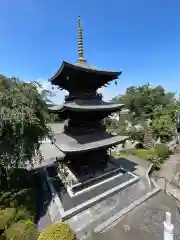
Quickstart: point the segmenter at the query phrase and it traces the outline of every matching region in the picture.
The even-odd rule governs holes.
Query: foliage
[[[27,223],[31,222],[31,223],[35,222],[36,212],[36,198],[37,178],[36,174],[31,171],[28,171],[24,169],[12,169],[7,171],[10,178],[6,179],[6,184],[0,192],[0,238],[2,237],[6,230],[13,226],[17,226],[15,223],[22,223],[18,226],[21,226],[23,221]],[[13,231],[15,231],[13,227],[13,229],[8,231],[8,236]],[[30,231],[26,227],[26,235],[28,236],[27,231]],[[24,239],[19,237],[14,239]],[[22,233],[25,226],[21,229]],[[31,238],[23,238],[26,239],[33,239]],[[31,230],[31,225],[30,228]]]
[[[6,238],[6,240],[29,240],[36,239],[37,235],[36,228],[35,224],[30,220],[21,220],[13,224],[8,228],[6,229],[4,234]]]
[[[3,209],[0,209],[0,230],[3,230],[7,228],[12,220],[13,220],[15,216],[16,210],[15,208],[7,208]]]
[[[125,108],[129,109],[131,113],[130,121],[133,127],[129,128],[129,133],[130,139],[134,140],[143,141],[143,130],[135,128],[136,125],[144,126],[148,119],[152,120],[152,127],[153,135],[156,139],[160,137],[161,141],[167,141],[171,140],[172,136],[175,135],[175,124],[176,116],[180,114],[180,100],[175,97],[175,93],[170,92],[166,92],[164,88],[160,86],[153,87],[148,84],[136,87],[134,86],[127,88],[126,93],[117,97],[115,100],[119,103],[125,104]],[[122,122],[118,124],[122,125]]]
[[[142,142],[143,142],[144,134],[144,128],[139,128],[139,129],[134,126],[133,126],[129,128],[128,131],[129,138],[132,140],[136,140]]]
[[[116,129],[117,125],[117,121],[108,117],[107,116],[104,120],[104,124],[107,130],[108,129]]]
[[[75,240],[76,238],[75,234],[73,232],[69,227],[68,224],[64,223],[56,223],[49,225],[40,235],[38,239],[39,240],[52,240],[50,239],[57,240]]]
[[[165,144],[156,144],[155,148],[157,152],[158,155],[163,159],[165,159],[169,156],[170,152],[168,146]]]
[[[22,209],[16,210],[18,209],[11,207],[13,208],[8,207],[10,208],[5,208],[0,210],[0,230],[1,234],[0,237],[5,235],[6,239],[15,239],[19,240],[22,239],[26,240],[31,240],[33,235],[34,237],[36,234],[36,225],[28,218],[27,217],[27,211],[26,211]],[[28,216],[29,218],[29,213]]]
[[[125,94],[119,97],[118,102],[125,104],[125,107],[134,113],[134,118],[137,119],[152,119],[153,117],[153,110],[155,106],[159,106],[160,104],[163,108],[164,107],[173,99],[174,99],[174,93],[166,93],[164,88],[160,86],[154,87],[152,87],[148,84],[137,87],[133,86],[128,88],[127,89]]]
[[[160,155],[159,157],[158,153],[155,148],[151,148],[149,149],[137,149],[132,152],[132,154],[138,157],[149,161],[155,165],[159,167],[159,165],[166,159],[163,159]]]
[[[157,118],[154,119],[152,123],[152,127],[156,135],[156,136],[161,138],[162,139],[160,140],[165,142],[171,139],[172,135],[175,134],[175,120],[173,123],[173,120],[170,115],[162,115]]]
[[[159,144],[155,146],[157,147],[153,147],[149,149],[139,149],[125,150],[118,153],[117,153],[115,157],[118,158],[125,158],[131,155],[133,155],[142,159],[147,160],[154,164],[157,167],[159,167],[161,163],[163,163],[167,157],[170,155],[168,147],[164,144]]]
[[[160,167],[160,164],[163,163],[163,160],[160,156],[151,154],[152,153],[148,153],[148,161],[149,161],[155,165],[156,167]]]
[[[39,146],[38,141],[43,138],[47,135],[49,130],[46,126],[46,122],[47,122],[49,118],[47,106],[47,97],[45,93],[39,94],[36,83],[26,83],[16,78],[7,78],[4,76],[0,75],[0,165],[7,169],[8,168],[21,166],[28,161],[31,162],[32,157],[35,151]]]

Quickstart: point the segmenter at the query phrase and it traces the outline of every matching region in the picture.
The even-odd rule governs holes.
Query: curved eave
[[[48,80],[51,82],[56,82],[56,79],[60,76],[64,69],[71,69],[75,71],[87,72],[96,74],[100,75],[104,75],[108,76],[112,79],[115,79],[119,77],[122,72],[123,71],[116,72],[112,71],[108,71],[91,67],[90,65],[86,65],[84,64],[85,67],[83,67],[83,64],[79,65],[71,64],[67,62],[63,61],[61,66],[57,72],[56,72],[54,76],[53,76]]]
[[[128,139],[128,136],[113,136],[113,135],[108,138],[104,139],[103,138],[99,140],[95,141],[88,142],[84,143],[75,142],[75,141],[64,144],[65,141],[66,143],[66,135],[64,134],[58,136],[61,137],[61,140],[57,139],[58,140],[53,141],[53,144],[61,151],[66,154],[70,154],[74,153],[85,152],[98,149],[103,147],[108,148],[109,148],[116,145],[121,143],[127,139]],[[87,138],[90,137],[88,134]]]
[[[77,112],[82,111],[80,112],[87,111],[117,111],[121,109],[124,105],[125,104],[110,104],[94,105],[80,105],[73,103],[66,103],[65,105],[64,103],[64,108],[68,109],[69,110]]]
[[[58,106],[48,107],[48,109],[49,111],[54,112],[61,111],[62,110],[64,106],[62,105],[56,105]]]

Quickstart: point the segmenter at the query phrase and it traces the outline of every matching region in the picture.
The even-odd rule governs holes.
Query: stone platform
[[[112,223],[126,214],[159,190],[153,188],[149,183],[147,175],[150,163],[132,156],[128,158],[120,158],[115,160],[116,165],[124,169],[120,177],[116,178],[117,182],[113,180],[104,185],[102,184],[97,188],[93,188],[92,195],[88,194],[92,191],[84,191],[83,194],[79,194],[73,197],[68,194],[67,189],[63,185],[56,170],[56,164],[49,166],[49,170],[42,171],[45,173],[47,179],[47,172],[49,176],[47,182],[46,180],[47,187],[51,186],[52,204],[52,208],[48,206],[48,212],[50,213],[52,222],[57,221],[67,221],[71,228],[76,232],[78,239],[80,239],[85,233],[96,229],[98,232]],[[103,196],[97,192],[100,191],[105,193],[104,186],[108,187],[111,191],[109,193]],[[129,177],[128,171],[129,173],[136,177],[136,179]]]
[[[89,208],[70,218],[67,221],[71,228],[76,232],[78,239],[81,239],[84,234],[93,230],[97,232],[102,231],[102,229],[106,228],[118,219],[120,219],[129,212],[138,206],[147,199],[158,191],[150,188],[148,182],[145,178],[140,178],[140,180],[130,185],[99,202],[89,207]]]
[[[102,181],[99,179],[94,185],[94,179],[91,180],[92,184],[88,181],[88,186],[85,185],[84,188],[74,194],[71,194],[62,182],[58,174],[58,170],[57,170],[56,166],[52,166],[46,169],[48,182],[56,196],[59,211],[61,216],[61,220],[66,220],[72,217],[86,209],[112,195],[135,183],[139,180],[139,177],[129,172],[125,172],[123,169],[121,172],[117,172],[115,175],[110,177],[107,174],[107,178]]]
[[[68,180],[69,182],[68,186],[66,188],[70,196],[73,197],[81,194],[85,192],[89,192],[95,191],[92,189],[98,188],[101,184],[101,188],[102,190],[102,185],[107,191],[108,189],[108,185],[107,183],[119,178],[124,174],[127,172],[119,165],[117,161],[111,160],[109,159],[108,161],[96,162],[94,162],[90,164],[82,165],[77,163],[75,164],[70,163],[66,162],[62,162],[60,163],[58,168],[59,174],[58,174],[61,181]],[[67,185],[65,181],[65,186]]]

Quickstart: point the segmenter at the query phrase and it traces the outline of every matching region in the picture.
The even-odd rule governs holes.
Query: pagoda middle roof
[[[104,83],[108,83],[107,82],[118,78],[118,76],[123,72],[119,71],[108,71],[103,69],[97,68],[91,65],[90,65],[86,62],[81,63],[77,62],[76,64],[72,64],[65,61],[63,61],[61,66],[54,76],[52,76],[49,80],[52,84],[59,85],[59,83],[61,83],[70,79],[69,77],[77,75],[78,73],[85,74],[87,73],[95,75],[100,76],[103,78],[104,78]]]
[[[122,142],[128,138],[128,136],[123,136],[115,135],[115,136],[109,133],[105,132],[96,132],[98,133],[94,133],[77,136],[71,136],[64,134],[66,133],[56,134],[53,143],[58,149],[65,153],[84,152],[91,150],[93,150],[104,147],[111,147],[118,144]]]
[[[103,101],[89,100],[75,100],[77,101],[67,102],[63,105],[59,106],[56,106],[52,108],[50,108],[50,110],[59,111],[61,111],[65,109],[68,109],[72,111],[97,111],[101,110],[108,111],[112,110],[113,111],[120,110],[124,105],[125,104],[109,103]]]

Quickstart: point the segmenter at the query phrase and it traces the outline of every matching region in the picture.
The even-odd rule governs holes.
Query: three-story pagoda
[[[103,86],[106,86],[109,82],[118,78],[121,72],[115,72],[102,70],[94,67],[88,64],[83,55],[83,44],[81,23],[79,17],[78,22],[78,53],[79,57],[75,65],[64,61],[55,75],[49,80],[52,84],[57,86],[61,89],[68,91],[69,95],[65,97],[65,101],[62,107],[57,108],[56,111],[65,120],[64,132],[60,134],[56,134],[53,142],[58,149],[63,152],[65,156],[61,163],[72,176],[71,183],[68,182],[69,185],[86,182],[95,177],[99,177],[106,173],[114,170],[112,166],[110,166],[108,162],[110,158],[107,150],[112,147],[123,142],[128,136],[123,136],[113,135],[106,132],[103,122],[103,119],[114,112],[120,111],[123,106],[122,104],[104,102],[101,94],[97,93],[97,90]],[[62,176],[62,171],[60,171],[60,176]],[[68,175],[65,172],[65,177]]]

